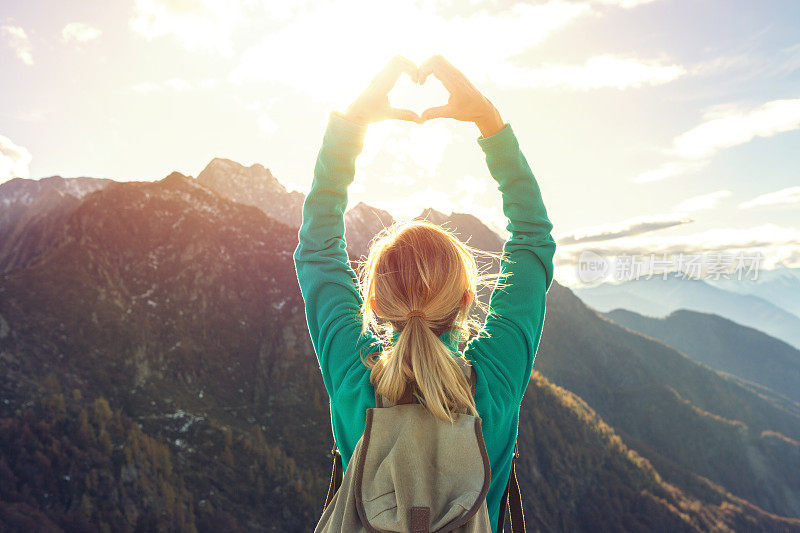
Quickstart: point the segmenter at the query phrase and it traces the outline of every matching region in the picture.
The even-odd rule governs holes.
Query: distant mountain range
[[[766,283],[763,290],[753,288],[754,294],[741,294],[714,286],[705,280],[686,277],[671,272],[666,279],[659,277],[645,278],[615,283],[604,283],[593,287],[577,288],[573,291],[588,305],[600,312],[605,312],[618,308],[625,309],[651,317],[663,317],[681,308],[706,313],[716,314],[733,321],[756,329],[789,343],[796,348],[800,348],[800,317],[775,304],[755,294],[760,291],[765,294],[771,291],[779,291],[780,282]],[[796,289],[800,294],[800,286]]]
[[[709,279],[708,283],[719,288],[742,294],[748,294],[760,297],[781,307],[800,317],[800,268],[793,268],[782,266],[769,270],[760,270],[754,275],[748,275],[741,280],[720,278],[719,280]]]
[[[292,260],[297,241],[297,195],[275,186],[267,169],[214,160],[202,181],[174,173],[156,182],[91,182],[94,190],[42,192],[25,200],[49,207],[14,218],[5,209],[25,210],[11,198],[7,184],[0,185],[0,231],[15,235],[16,244],[0,257],[0,360],[0,530],[215,530],[308,531],[317,521],[328,482],[331,441],[329,407],[308,333]],[[800,531],[800,414],[646,336],[624,329],[585,306],[571,291],[554,281],[548,300],[545,327],[531,382],[521,408],[518,467],[529,528],[542,530],[607,531]],[[361,203],[346,213],[346,235],[353,260],[365,252],[374,233],[388,221],[387,214]],[[420,216],[451,226],[474,245],[498,251],[503,241],[470,215],[424,212]],[[243,182],[252,189],[236,193]]]
[[[616,309],[603,315],[622,326],[657,339],[679,350],[694,360],[715,369],[759,384],[781,394],[797,403],[800,411],[800,351],[784,342],[769,336],[756,329],[741,325],[717,315],[681,309],[663,318],[648,317],[623,309]]]
[[[697,474],[724,487],[731,492],[777,514],[800,516],[800,477],[786,474],[800,464],[800,408],[779,404],[754,392],[739,382],[698,363],[664,343],[623,328],[589,308],[571,291],[555,284],[548,295],[545,325],[534,367],[550,380],[581,397],[633,448],[647,458],[667,481],[682,488],[691,486]]]

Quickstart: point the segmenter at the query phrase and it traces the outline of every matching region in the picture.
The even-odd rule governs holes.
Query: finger
[[[435,118],[452,118],[452,114],[454,110],[453,106],[449,104],[445,105],[439,106],[426,109],[421,116],[421,120],[426,121]]]
[[[373,88],[383,94],[387,94],[394,86],[400,76],[403,72],[407,73],[412,80],[416,81],[417,77],[417,67],[412,61],[402,56],[398,55],[393,57],[380,73],[374,78],[372,84]]]
[[[410,110],[397,108],[389,108],[389,117],[395,119],[410,121],[418,123],[422,123],[423,121],[421,117],[416,113]]]
[[[434,64],[433,66],[435,56],[432,56],[424,61],[418,68],[417,73],[417,81],[420,85],[424,83],[427,78],[434,70]]]
[[[442,55],[434,55],[422,63],[418,69],[418,83],[423,84],[429,75],[432,73],[438,78],[449,92],[457,89],[460,73],[457,69],[450,64]]]

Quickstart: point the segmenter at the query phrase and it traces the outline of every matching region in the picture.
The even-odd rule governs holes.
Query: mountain
[[[302,205],[306,195],[296,191],[288,191],[272,174],[270,170],[259,164],[248,167],[227,159],[214,158],[197,177],[198,183],[234,200],[241,203],[258,207],[269,216],[291,227],[299,228],[302,220]]]
[[[370,206],[364,202],[360,202],[345,212],[345,224],[346,228],[345,237],[349,254],[356,258],[365,257],[368,253],[370,241],[378,232],[394,223],[394,219],[389,212]]]
[[[48,251],[35,264],[0,275],[0,373],[3,377],[2,423],[10,435],[2,448],[0,499],[27,516],[31,509],[40,510],[64,529],[83,529],[81,519],[113,530],[130,529],[221,529],[303,530],[312,518],[324,487],[327,405],[308,336],[292,261],[297,231],[268,217],[259,209],[229,200],[177,173],[157,182],[114,183],[89,196],[67,217]],[[303,432],[319,435],[316,439],[298,443]]]
[[[800,516],[800,478],[793,473],[800,471],[800,410],[784,407],[744,386],[739,381],[698,363],[663,343],[620,326],[588,307],[569,289],[554,283],[548,295],[545,324],[534,368],[554,383],[580,396],[618,433],[626,444],[648,459],[668,482],[688,490],[695,475],[700,475],[768,511],[787,516]]]
[[[679,350],[693,359],[714,369],[735,375],[745,380],[755,382],[773,390],[796,402],[800,410],[800,351],[784,342],[769,336],[758,330],[741,325],[717,315],[680,309],[663,318],[651,318],[621,308],[603,314],[617,324],[657,339]]]
[[[460,213],[452,212],[449,216],[430,208],[426,209],[416,218],[421,219],[425,219],[451,230],[463,241],[480,250],[497,251],[501,251],[504,241],[499,235],[490,229],[474,215],[466,213]]]
[[[653,317],[663,317],[676,310],[682,308],[699,312],[716,314],[743,325],[757,329],[790,344],[796,348],[800,348],[800,317],[793,314],[762,298],[748,294],[738,294],[712,286],[704,280],[684,277],[680,274],[671,273],[665,278],[638,279],[617,283],[606,283],[593,287],[581,288],[574,291],[588,305],[601,312],[606,312],[618,307]]]
[[[15,178],[0,184],[0,272],[23,267],[33,260],[49,246],[48,242],[52,234],[63,220],[79,203],[79,199],[108,185],[112,180],[83,177],[75,178],[65,178],[54,176],[36,180],[19,178]]]
[[[493,231],[486,226],[476,216],[466,213],[451,212],[449,216],[432,208],[426,208],[413,220],[426,220],[450,230],[463,241],[480,250],[496,252],[501,250],[504,241]],[[356,258],[365,257],[368,253],[370,241],[379,231],[390,225],[396,221],[389,212],[370,206],[364,202],[360,202],[345,212],[346,238],[349,253]],[[479,256],[477,260],[479,267],[496,270],[500,265],[495,259]],[[487,298],[490,291],[486,293]]]
[[[784,265],[770,270],[759,270],[756,275],[743,276],[743,280],[731,279],[708,280],[709,284],[722,289],[741,294],[750,294],[767,300],[800,317],[800,268],[791,268]]]
[[[79,204],[80,200],[74,196],[56,189],[47,189],[28,206],[24,206],[14,222],[3,226],[0,230],[0,271],[7,271],[17,268],[23,268],[33,261],[50,247],[53,236],[59,229],[64,220]]]
[[[647,459],[625,444],[618,434],[580,397],[552,383],[535,370],[521,407],[518,438],[520,454],[516,461],[527,529],[538,531],[800,531],[800,520],[780,517],[767,513],[700,476],[688,474],[683,487],[671,484]]]
[[[113,183],[85,197],[65,216],[35,261],[0,275],[0,530],[217,530],[308,531],[316,523],[327,488],[331,445],[329,405],[308,333],[292,261],[298,231],[258,210],[175,172],[158,182]],[[620,328],[583,305],[571,292],[555,283],[549,297],[545,329],[532,380],[521,408],[518,470],[530,524],[543,530],[695,531],[706,530],[800,531],[800,519],[777,516],[763,509],[793,510],[797,418],[658,342]],[[766,503],[758,506],[741,498],[741,492]]]
[[[80,177],[74,178],[65,178],[58,176],[52,176],[39,179],[14,178],[0,184],[0,204],[2,208],[2,220],[14,213],[13,206],[18,205],[30,205],[45,191],[53,189],[80,198],[90,193],[103,188],[114,180],[103,178]]]

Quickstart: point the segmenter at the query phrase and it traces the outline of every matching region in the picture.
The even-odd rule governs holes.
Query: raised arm
[[[368,123],[388,118],[397,118],[419,122],[421,118],[411,111],[390,108],[386,95],[404,70],[416,77],[416,66],[400,58],[395,58],[372,82],[366,91],[350,106],[345,114],[332,111],[315,166],[312,186],[303,206],[303,218],[294,259],[298,281],[305,304],[306,317],[310,335],[319,362],[324,384],[329,395],[333,396],[351,368],[362,364],[360,357],[381,349],[380,341],[369,330],[362,336],[360,310],[363,301],[359,293],[357,276],[351,268],[346,250],[344,216],[348,200],[347,187],[354,181],[355,161],[362,150]]]
[[[371,334],[360,338],[360,308],[362,301],[357,287],[357,278],[350,265],[344,238],[344,213],[348,202],[347,187],[354,179],[354,162],[362,147],[365,127],[349,122],[333,111],[330,116],[315,166],[313,183],[303,206],[303,218],[294,259],[298,282],[304,299],[307,322],[312,342],[319,362],[324,384],[329,395],[333,395],[346,374],[348,367],[358,361],[358,353],[368,354],[381,348],[370,348],[378,342]]]
[[[489,137],[480,137],[477,142],[484,152],[488,168],[502,194],[503,209],[508,221],[507,229],[512,234],[503,247],[500,282],[491,295],[489,312],[483,330],[467,344],[464,352],[468,359],[479,361],[487,380],[498,385],[500,389],[508,391],[514,402],[521,401],[529,381],[544,322],[546,294],[553,280],[553,261],[556,245],[551,235],[552,225],[548,218],[538,184],[521,150],[510,124],[506,124],[499,132]]]
[[[466,345],[465,354],[480,371],[478,377],[494,396],[503,392],[504,400],[518,403],[524,394],[529,380],[544,321],[546,293],[553,280],[553,258],[556,245],[550,233],[552,228],[542,201],[540,190],[510,125],[503,122],[493,104],[479,92],[459,70],[438,54],[423,63],[419,70],[419,84],[432,72],[450,92],[450,99],[446,105],[429,109],[422,113],[423,120],[440,117],[475,122],[483,135],[476,140],[484,152],[489,170],[502,194],[503,210],[509,221],[507,228],[512,235],[503,247],[500,282],[491,295],[489,315],[481,332]]]

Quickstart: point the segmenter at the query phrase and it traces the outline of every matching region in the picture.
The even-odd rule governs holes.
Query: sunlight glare
[[[388,95],[390,103],[393,107],[412,110],[419,115],[427,108],[444,105],[448,102],[449,93],[439,80],[432,75],[428,77],[425,83],[421,86],[413,82],[407,75],[403,74],[397,82],[394,88]]]

